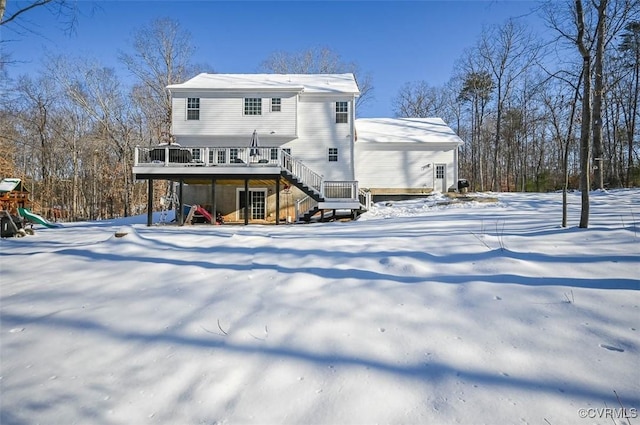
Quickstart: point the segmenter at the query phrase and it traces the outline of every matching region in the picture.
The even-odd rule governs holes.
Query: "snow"
[[[337,93],[360,94],[359,89],[352,73],[334,74],[218,74],[202,73],[183,83],[170,85],[168,89],[173,91],[198,89],[203,90],[220,90],[227,91],[231,90],[250,91],[263,90],[267,91],[302,92],[316,94]]]
[[[561,228],[561,194],[483,194],[499,202],[446,202],[442,194],[419,200],[378,204],[358,221],[278,226],[144,226],[146,218],[66,224],[57,230],[38,227],[34,236],[1,240],[0,349],[0,424],[377,424],[431,423],[438,424],[572,424],[613,423],[605,408],[625,407],[632,417],[640,406],[639,330],[640,326],[640,190],[592,192],[590,229],[578,229],[580,193],[569,193],[571,228]]]
[[[412,145],[413,149],[421,145],[429,149],[434,149],[434,145],[442,145],[454,148],[464,144],[463,140],[440,118],[358,118],[355,123],[358,143],[375,144],[399,143]]]

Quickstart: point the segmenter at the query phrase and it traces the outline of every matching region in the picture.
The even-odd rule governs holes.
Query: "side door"
[[[446,164],[435,164],[435,171],[434,190],[439,191],[445,193],[447,192],[446,169]]]

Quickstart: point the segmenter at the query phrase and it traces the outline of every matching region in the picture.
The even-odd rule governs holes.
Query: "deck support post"
[[[212,219],[210,223],[212,225],[216,225],[217,223],[217,214],[216,193],[216,179],[212,177],[211,182],[211,195],[212,199],[211,204],[212,212],[211,210]]]
[[[148,179],[148,188],[147,209],[147,225],[148,227],[152,226],[153,216],[153,186],[154,180],[152,179]]]
[[[275,211],[276,213],[275,224],[278,225],[280,224],[280,178],[278,177],[275,181],[275,188],[276,202]]]
[[[249,179],[245,179],[245,198],[244,219],[244,224],[247,225],[249,224],[249,212],[250,210],[249,205],[250,201],[249,184]]]
[[[182,226],[183,224],[184,226],[184,207],[183,196],[184,182],[184,178],[181,177],[179,180],[179,192],[178,197],[179,195],[178,216],[178,225]]]

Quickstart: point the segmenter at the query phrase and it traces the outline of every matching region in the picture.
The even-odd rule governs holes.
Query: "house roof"
[[[430,144],[450,145],[454,145],[458,146],[464,143],[462,139],[440,118],[361,118],[356,120],[355,124],[357,135],[357,143],[377,144],[388,143],[394,143],[415,144],[416,146],[426,146]]]
[[[166,86],[170,90],[176,91],[197,89],[201,90],[242,91],[290,91],[322,94],[341,93],[359,95],[360,93],[354,75],[350,73],[342,74],[216,74],[202,73],[185,82]]]

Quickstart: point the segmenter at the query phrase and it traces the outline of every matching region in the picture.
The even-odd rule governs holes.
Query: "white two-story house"
[[[365,206],[360,200],[354,174],[354,107],[359,91],[353,74],[292,75],[276,74],[201,74],[183,83],[168,86],[172,99],[172,133],[176,144],[147,148],[137,148],[134,170],[137,179],[148,179],[151,192],[153,180],[167,179],[178,183],[180,203],[205,205],[209,213],[221,213],[227,222],[275,222],[305,218],[318,211],[337,209],[361,210]]]
[[[148,224],[151,224],[153,206],[162,194],[153,195],[154,181],[165,180],[172,182],[179,202],[178,221],[182,223],[188,210],[182,205],[199,205],[214,216],[218,213],[228,222],[274,222],[308,220],[315,214],[323,218],[325,213],[349,210],[354,216],[368,208],[371,193],[358,185],[358,170],[379,193],[407,191],[413,179],[404,168],[398,157],[392,160],[392,169],[383,165],[395,153],[405,158],[417,146],[414,139],[389,144],[372,135],[367,129],[380,130],[380,123],[362,122],[362,149],[357,149],[358,131],[355,116],[355,102],[360,93],[353,74],[201,74],[183,83],[168,86],[172,100],[172,143],[160,146],[136,147],[134,173],[137,179],[148,180]],[[447,152],[455,152],[449,165],[448,182],[457,180],[457,147],[461,142],[458,138],[445,147]],[[385,131],[395,131],[409,122],[385,119]],[[401,183],[382,172],[376,182],[377,168],[388,173],[399,172],[407,177]],[[421,192],[429,191],[424,176],[416,176]],[[394,186],[384,189],[388,181],[395,181]]]

